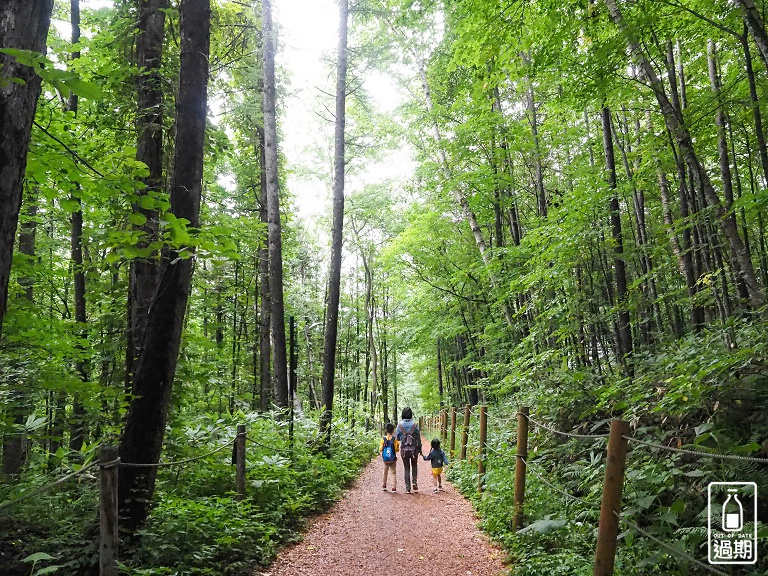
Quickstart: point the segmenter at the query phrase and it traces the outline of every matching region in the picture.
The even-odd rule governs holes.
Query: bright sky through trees
[[[332,115],[322,106],[324,94],[333,92],[338,26],[338,4],[331,0],[277,0],[275,17],[280,27],[280,48],[277,56],[279,65],[288,72],[288,78],[281,79],[285,89],[282,114],[279,120],[283,137],[281,148],[288,160],[290,173],[287,183],[296,200],[300,216],[305,217],[325,214],[329,202],[333,123]],[[349,192],[353,192],[367,183],[379,182],[388,178],[407,177],[413,170],[410,148],[406,146],[395,153],[385,156],[381,162],[368,162],[361,173],[348,175]],[[375,70],[366,71],[364,88],[381,111],[392,112],[405,98],[394,79]],[[325,179],[317,178],[319,170]]]

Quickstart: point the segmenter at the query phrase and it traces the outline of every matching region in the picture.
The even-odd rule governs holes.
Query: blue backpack
[[[388,440],[385,436],[384,441],[384,445],[382,451],[382,458],[385,463],[392,463],[396,461],[396,458],[394,444],[394,438]]]

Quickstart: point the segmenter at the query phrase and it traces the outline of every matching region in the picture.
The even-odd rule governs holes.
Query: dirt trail
[[[470,504],[450,484],[443,480],[444,492],[433,494],[429,462],[419,462],[419,492],[406,495],[402,464],[398,456],[398,492],[382,492],[381,487],[383,468],[381,458],[375,458],[341,501],[326,514],[312,521],[303,541],[283,551],[270,568],[257,573],[263,576],[367,576],[409,574],[424,576],[495,576],[504,573],[503,552],[491,544],[476,526],[477,520]]]

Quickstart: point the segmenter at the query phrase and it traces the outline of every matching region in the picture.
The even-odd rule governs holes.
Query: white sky
[[[287,72],[288,78],[279,78],[278,82],[286,91],[282,96],[284,104],[278,119],[282,136],[280,148],[287,160],[288,175],[286,184],[294,197],[299,214],[309,227],[320,233],[329,235],[329,231],[320,230],[312,221],[327,213],[330,205],[331,165],[333,146],[333,118],[323,105],[323,98],[332,112],[334,103],[321,92],[333,93],[335,89],[335,67],[338,27],[338,3],[334,0],[273,0],[274,18],[279,28],[280,47],[277,56],[278,67]],[[385,154],[381,161],[368,163],[358,174],[346,178],[346,190],[347,196],[364,185],[394,178],[400,180],[408,179],[415,169],[410,148],[404,143],[399,149]],[[394,79],[379,71],[373,70],[366,74],[364,87],[373,97],[376,104],[382,111],[391,112],[406,98]],[[112,5],[114,0],[82,0],[82,7],[98,8]],[[67,27],[66,23],[56,23]]]
[[[333,125],[322,117],[332,121],[333,116],[322,104],[322,99],[333,112],[333,101],[321,92],[335,93],[335,63],[338,46],[338,3],[333,0],[274,0],[275,18],[279,25],[281,49],[277,56],[278,62],[290,75],[290,88],[285,95],[283,115],[279,120],[283,136],[281,147],[289,163],[288,188],[296,198],[300,216],[307,221],[326,213],[330,204],[331,164],[333,145]],[[408,178],[416,166],[411,160],[411,153],[406,145],[388,154],[379,162],[370,162],[360,173],[346,178],[346,195],[366,184],[377,182],[390,178]],[[366,74],[364,87],[374,97],[374,101],[382,111],[391,112],[403,101],[404,97],[395,80],[374,69]],[[323,179],[307,175],[313,170],[324,170]]]

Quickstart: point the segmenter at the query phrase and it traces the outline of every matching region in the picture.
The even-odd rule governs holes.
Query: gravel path
[[[503,552],[489,542],[476,526],[476,518],[469,502],[443,479],[444,493],[432,494],[432,483],[428,462],[419,462],[420,493],[404,494],[403,468],[398,456],[398,493],[382,492],[381,487],[383,468],[381,458],[375,458],[341,501],[326,514],[312,521],[303,541],[283,551],[270,568],[256,574],[264,576],[369,576],[407,574],[422,576],[495,576],[503,573]]]

